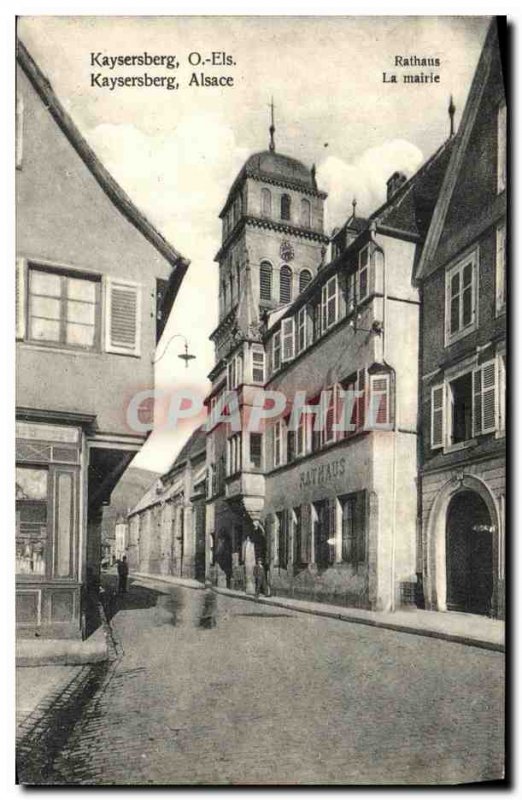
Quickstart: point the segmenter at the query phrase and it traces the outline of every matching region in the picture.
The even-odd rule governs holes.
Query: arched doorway
[[[492,609],[493,581],[493,532],[491,516],[486,504],[480,495],[474,491],[466,490],[454,495],[448,505],[446,517],[446,569],[447,609],[488,615]]]

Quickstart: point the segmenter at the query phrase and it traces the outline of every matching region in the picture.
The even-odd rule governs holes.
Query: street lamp
[[[188,344],[187,340],[185,336],[181,334],[173,334],[169,339],[160,356],[152,358],[152,363],[158,363],[162,359],[170,345],[173,340],[177,338],[182,338],[184,341],[184,352],[178,354],[178,358],[184,360],[186,368],[188,368],[189,361],[197,357],[189,352]]]

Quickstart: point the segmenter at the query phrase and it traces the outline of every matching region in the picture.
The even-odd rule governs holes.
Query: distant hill
[[[126,517],[129,510],[133,508],[147,490],[161,474],[159,473],[130,466],[126,471],[113,491],[110,505],[104,508],[102,523],[102,541],[114,537],[114,526],[119,516]]]

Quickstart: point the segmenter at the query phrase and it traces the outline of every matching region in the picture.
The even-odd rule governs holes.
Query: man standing
[[[119,577],[118,586],[118,593],[125,593],[127,589],[127,581],[129,570],[126,556],[123,556],[121,560],[118,561],[117,565],[118,579]]]

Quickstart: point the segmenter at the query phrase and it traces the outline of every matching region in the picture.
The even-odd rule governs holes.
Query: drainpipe
[[[382,321],[382,361],[390,370],[393,376],[393,382],[395,399],[393,417],[392,464],[392,519],[390,551],[390,611],[395,611],[395,569],[396,547],[396,493],[397,481],[396,477],[397,469],[397,441],[399,398],[397,377],[395,368],[386,362],[387,289],[386,260],[384,249],[377,242],[375,237],[377,228],[375,221],[370,223],[370,239],[374,249],[381,254],[383,266],[383,298]]]

